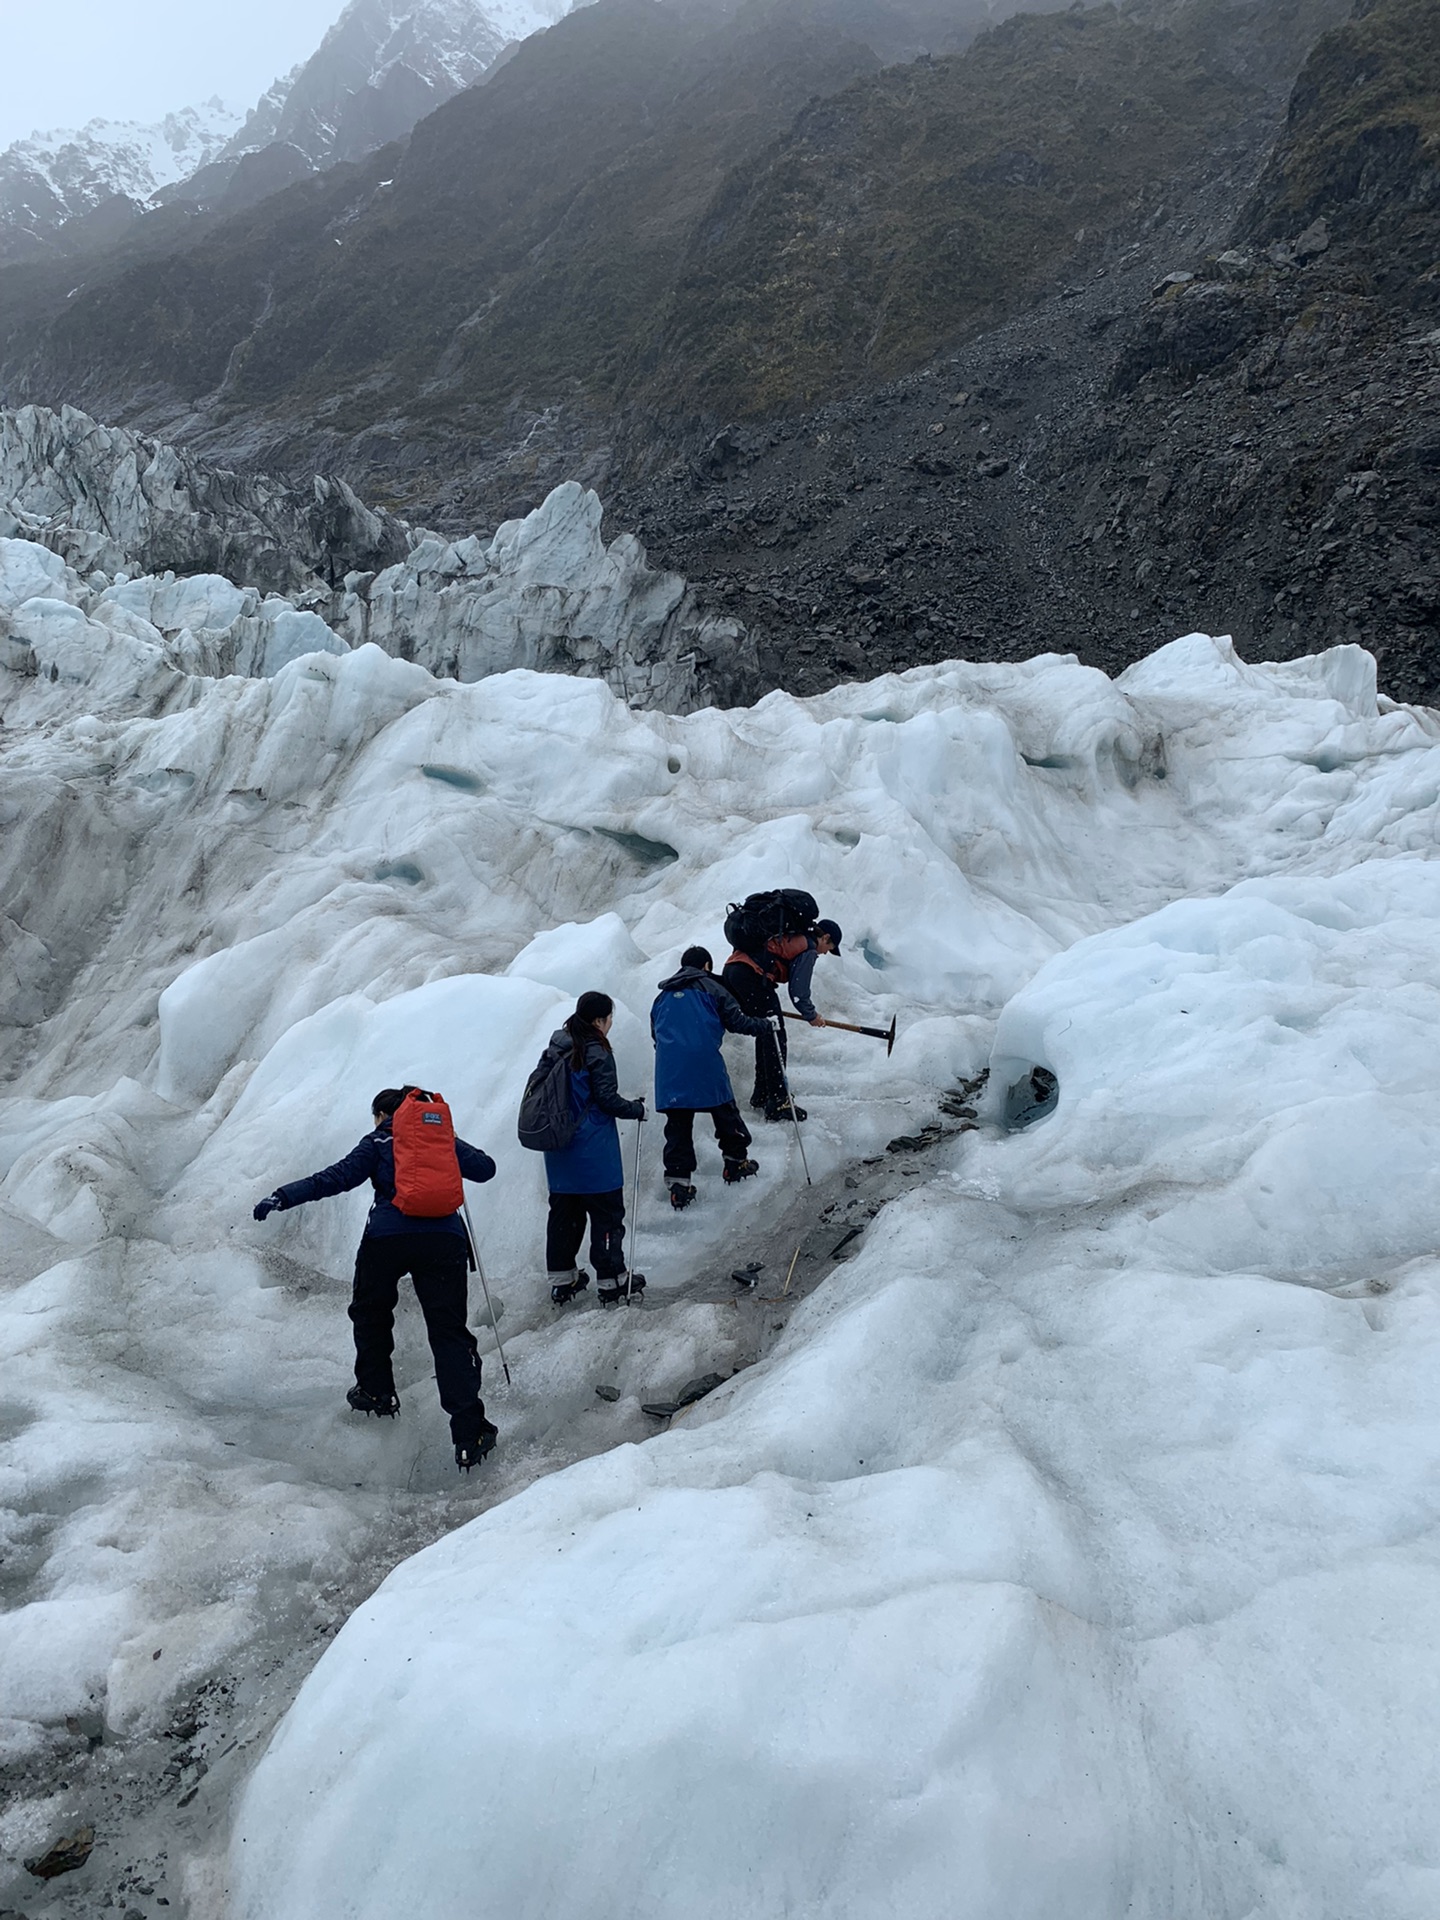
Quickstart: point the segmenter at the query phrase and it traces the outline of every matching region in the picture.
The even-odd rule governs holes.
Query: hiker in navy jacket
[[[651,1027],[656,1049],[656,1107],[665,1113],[664,1172],[673,1206],[681,1210],[696,1196],[690,1178],[698,1164],[692,1135],[696,1112],[709,1112],[723,1157],[723,1178],[730,1183],[757,1173],[757,1163],[747,1155],[752,1136],[741,1117],[721,1051],[725,1031],[759,1037],[772,1032],[766,1019],[746,1014],[728,989],[714,977],[712,956],[702,947],[692,947],[683,954],[680,970],[662,983],[651,1012]]]
[[[339,1162],[280,1188],[254,1206],[255,1219],[357,1188],[369,1180],[375,1195],[358,1250],[349,1315],[354,1329],[356,1383],[347,1396],[354,1411],[393,1416],[400,1410],[392,1371],[393,1327],[400,1278],[409,1272],[424,1315],[442,1406],[449,1416],[458,1465],[467,1469],[493,1448],[497,1430],[487,1419],[480,1394],[481,1364],[475,1339],[466,1324],[471,1251],[467,1229],[459,1212],[433,1219],[406,1215],[396,1206],[392,1116],[413,1087],[382,1089],[372,1101],[373,1131]],[[458,1137],[454,1149],[462,1177],[481,1184],[493,1178],[497,1167],[489,1156]]]
[[[546,1255],[553,1300],[562,1304],[588,1285],[588,1276],[575,1266],[588,1219],[590,1226],[590,1256],[596,1272],[598,1298],[613,1305],[624,1291],[632,1296],[644,1289],[644,1278],[633,1274],[625,1281],[623,1176],[617,1119],[646,1119],[644,1100],[620,1097],[615,1060],[608,1038],[615,1006],[609,995],[589,990],[580,996],[575,1011],[552,1036],[547,1053],[569,1053],[571,1100],[578,1121],[568,1146],[544,1152],[549,1197]]]
[[[840,954],[843,934],[837,923],[830,919],[818,920],[812,933],[808,936],[805,949],[788,962],[788,991],[793,1005],[805,1021],[814,1026],[822,1026],[826,1024],[815,1008],[811,994],[811,982],[816,961],[824,954]]]

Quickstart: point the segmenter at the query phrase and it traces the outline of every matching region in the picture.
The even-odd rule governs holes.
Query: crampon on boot
[[[347,1392],[347,1400],[351,1409],[368,1416],[372,1414],[383,1417],[396,1417],[400,1409],[398,1397],[393,1389],[387,1394],[373,1394],[356,1385]]]
[[[455,1457],[457,1469],[466,1473],[481,1462],[494,1448],[498,1437],[498,1429],[493,1423],[482,1419],[479,1435],[472,1441],[457,1443],[455,1447]]]
[[[591,1283],[588,1271],[582,1270],[572,1271],[569,1277],[551,1285],[551,1302],[558,1305],[571,1303]]]
[[[756,1175],[759,1170],[758,1162],[749,1158],[742,1160],[726,1159],[723,1166],[723,1179],[729,1185]]]
[[[691,1204],[696,1197],[696,1186],[682,1181],[671,1181],[669,1188],[671,1206],[676,1210],[683,1210]]]
[[[601,1281],[597,1289],[597,1297],[602,1306],[615,1306],[624,1302],[627,1298],[636,1302],[644,1292],[647,1278],[641,1273],[631,1273],[628,1277],[624,1274]]]
[[[764,1111],[766,1122],[781,1123],[796,1121],[804,1122],[808,1117],[808,1111],[788,1099]]]

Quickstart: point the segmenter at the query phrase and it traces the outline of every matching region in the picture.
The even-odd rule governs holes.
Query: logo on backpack
[[[414,1088],[402,1101],[393,1116],[392,1131],[395,1177],[394,1204],[401,1213],[420,1219],[443,1218],[460,1210],[464,1200],[463,1183],[455,1148],[455,1133],[449,1108],[439,1095]]]
[[[572,1102],[570,1050],[556,1053],[547,1048],[526,1084],[518,1115],[517,1132],[521,1146],[536,1151],[559,1151],[569,1146],[575,1133],[578,1118]]]

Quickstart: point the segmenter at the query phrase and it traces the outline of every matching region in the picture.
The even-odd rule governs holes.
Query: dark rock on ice
[[[93,1828],[86,1826],[57,1841],[41,1856],[23,1862],[27,1871],[38,1878],[47,1880],[77,1870],[86,1864],[94,1848],[95,1836]]]

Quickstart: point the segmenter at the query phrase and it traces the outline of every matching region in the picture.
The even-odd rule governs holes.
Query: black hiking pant
[[[755,1079],[750,1105],[754,1108],[772,1112],[782,1107],[787,1096],[784,1066],[788,1048],[778,992],[773,980],[743,962],[731,961],[723,968],[722,981],[746,1014],[767,1018],[777,1024],[767,1036],[757,1036],[755,1044]]]
[[[737,1104],[733,1101],[712,1109],[672,1109],[666,1111],[663,1163],[664,1176],[668,1180],[685,1180],[695,1171],[697,1160],[693,1137],[693,1128],[697,1112],[707,1112],[712,1122],[717,1142],[725,1159],[744,1161],[752,1137],[740,1114]]]
[[[468,1301],[468,1252],[466,1240],[447,1232],[418,1232],[363,1238],[358,1249],[349,1315],[354,1329],[356,1386],[381,1399],[394,1392],[392,1361],[399,1281],[409,1273],[424,1316],[441,1404],[450,1419],[452,1438],[457,1446],[478,1440],[485,1411],[480,1392],[482,1366],[475,1338],[466,1324]]]
[[[590,1225],[590,1256],[598,1281],[617,1278],[624,1274],[624,1212],[623,1189],[597,1194],[550,1193],[546,1241],[547,1270],[552,1274],[567,1273],[575,1268],[587,1220]]]

